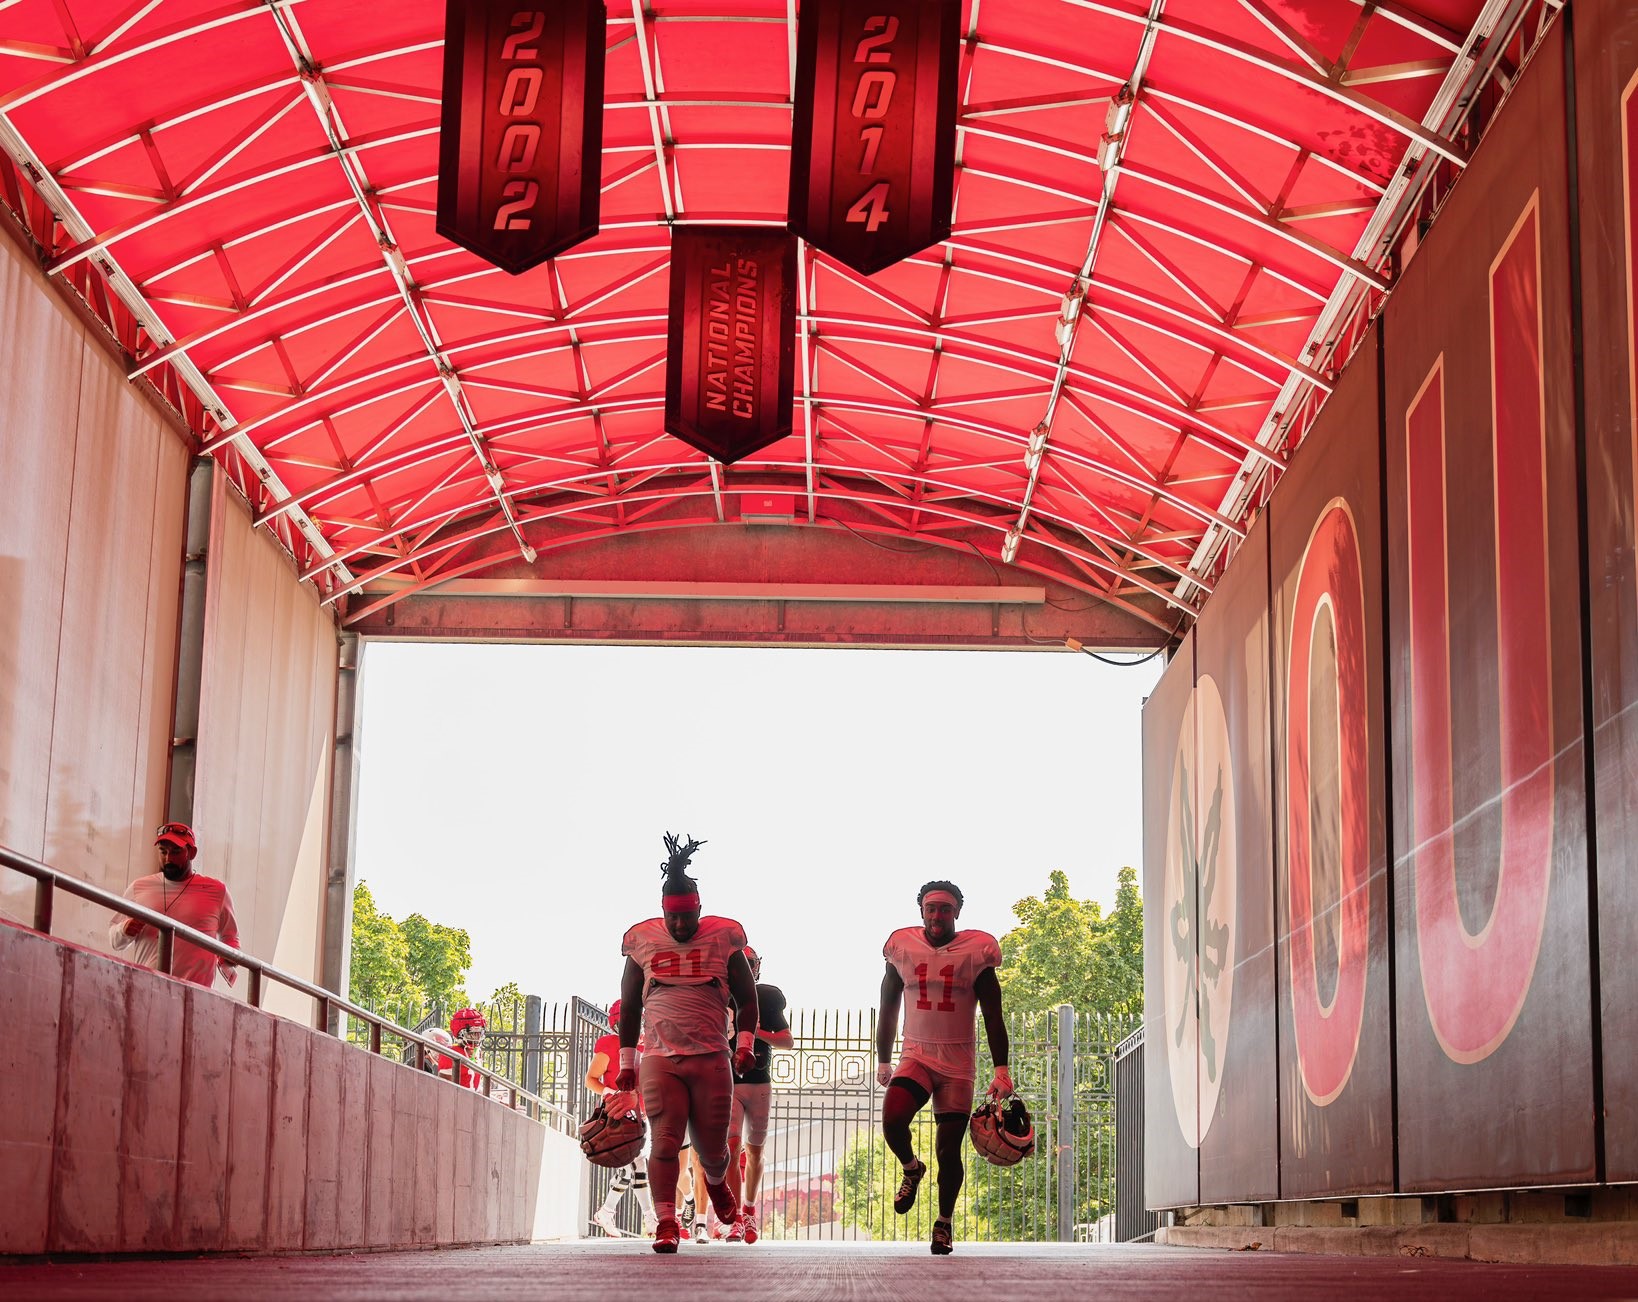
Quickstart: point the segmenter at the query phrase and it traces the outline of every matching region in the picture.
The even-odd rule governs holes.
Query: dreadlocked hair
[[[928,893],[936,891],[941,891],[949,893],[956,899],[958,906],[964,905],[964,896],[959,887],[947,880],[936,880],[925,883],[918,892],[917,899],[919,909]]]
[[[694,840],[690,834],[679,837],[667,832],[663,837],[668,853],[668,860],[661,866],[664,883],[663,889],[665,894],[685,894],[697,891],[697,883],[687,872],[692,856],[706,842]]]

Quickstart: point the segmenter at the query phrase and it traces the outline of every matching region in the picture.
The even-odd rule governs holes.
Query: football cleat
[[[690,1239],[690,1229],[691,1217],[685,1215],[678,1223],[679,1229],[679,1236],[682,1241],[686,1241]]]
[[[708,1180],[706,1186],[712,1210],[719,1221],[724,1224],[731,1224],[738,1218],[739,1210],[737,1197],[725,1181],[719,1184],[711,1184]]]
[[[675,1218],[667,1217],[658,1220],[655,1238],[652,1246],[655,1253],[672,1254],[677,1253],[681,1234],[680,1224]]]
[[[741,1227],[743,1235],[743,1240],[747,1245],[756,1243],[760,1236],[757,1214],[752,1206],[746,1205],[742,1213]]]
[[[612,1238],[618,1238],[625,1237],[624,1232],[619,1229],[613,1212],[606,1207],[600,1207],[591,1219],[592,1223],[606,1235]]]
[[[729,1227],[725,1236],[726,1242],[744,1242],[744,1214]]]
[[[925,1178],[927,1171],[925,1163],[918,1161],[916,1168],[906,1170],[893,1204],[894,1212],[900,1215],[906,1214],[914,1207],[920,1182]]]
[[[644,1236],[653,1238],[656,1233],[658,1224],[658,1218],[653,1210],[645,1208],[642,1215],[642,1232]]]
[[[932,1231],[930,1250],[933,1255],[950,1255],[953,1251],[953,1233],[951,1225],[948,1221],[940,1220],[935,1220]]]

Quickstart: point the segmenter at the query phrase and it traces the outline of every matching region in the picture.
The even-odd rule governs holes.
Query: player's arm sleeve
[[[903,982],[898,970],[892,963],[887,962],[881,986],[876,1041],[878,1063],[891,1062],[893,1048],[897,1038]]]
[[[975,978],[973,987],[980,1006],[993,1063],[998,1067],[1009,1065],[1010,1044],[1002,1009],[1002,997],[997,976],[994,967],[985,967]]]
[[[620,1038],[621,1048],[636,1048],[640,1036],[643,1006],[644,973],[642,967],[632,958],[628,956],[623,970],[621,984],[621,997],[622,1005],[620,1023],[615,1029]]]
[[[794,1047],[794,1039],[786,1014],[787,1003],[783,993],[772,988],[765,999],[759,994],[759,1037],[775,1048],[786,1049]]]

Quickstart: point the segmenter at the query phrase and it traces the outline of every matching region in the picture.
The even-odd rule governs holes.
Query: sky
[[[657,913],[666,830],[706,841],[693,860],[705,912],[737,918],[763,957],[763,979],[783,988],[793,1008],[863,1008],[875,1005],[888,933],[917,923],[916,890],[928,879],[951,878],[966,894],[960,925],[1002,934],[1014,925],[1013,903],[1044,891],[1053,868],[1067,872],[1073,894],[1112,906],[1119,867],[1141,860],[1141,703],[1159,677],[1162,659],[1122,668],[1070,653],[528,646],[373,643],[365,651],[356,875],[395,919],[415,912],[471,933],[473,964],[466,988],[480,999],[508,980],[552,1003],[576,994],[601,1004],[618,995],[623,930]]]

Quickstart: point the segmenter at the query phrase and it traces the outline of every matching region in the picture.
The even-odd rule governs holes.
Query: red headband
[[[701,906],[700,896],[697,891],[684,894],[662,894],[662,908],[664,912],[673,913],[684,913],[698,910]]]

